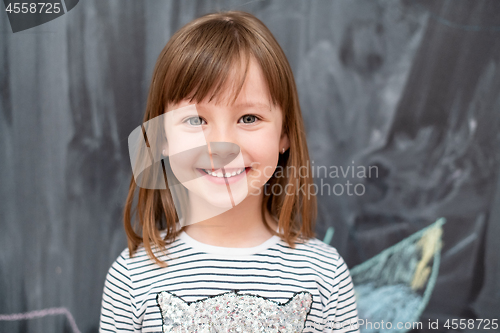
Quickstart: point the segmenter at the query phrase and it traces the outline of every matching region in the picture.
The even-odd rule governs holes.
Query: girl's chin
[[[206,208],[207,212],[214,210],[221,210],[220,214],[221,213],[233,208],[233,204],[230,199],[229,201],[226,196],[226,198],[221,200],[213,200],[217,198],[209,198],[211,199],[206,198],[205,202],[207,206]],[[233,203],[236,207],[240,202],[241,204],[241,200],[236,200],[237,201]]]
[[[197,204],[197,209],[201,209],[205,204],[208,209],[213,208],[219,209],[232,208],[237,205],[244,201],[247,197],[251,195],[247,187],[240,189],[231,186],[231,192],[228,192],[226,188],[225,191],[211,191],[207,189],[206,191],[199,189],[195,191],[190,190],[190,192],[196,195],[197,199],[195,201],[196,206]]]

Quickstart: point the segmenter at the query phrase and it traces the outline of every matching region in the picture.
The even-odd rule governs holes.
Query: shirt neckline
[[[277,244],[281,239],[279,236],[274,235],[270,238],[259,245],[255,246],[256,247],[241,248],[223,247],[206,244],[196,240],[190,236],[183,230],[179,235],[179,239],[192,248],[198,251],[210,254],[219,254],[229,256],[234,256],[249,255],[256,254],[265,250]]]

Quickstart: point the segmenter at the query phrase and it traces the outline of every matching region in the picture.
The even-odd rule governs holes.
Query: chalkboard
[[[220,10],[243,10],[253,13],[269,27],[286,53],[296,79],[312,163],[321,171],[321,167],[336,167],[340,177],[314,177],[318,188],[337,190],[318,194],[319,212],[316,232],[321,240],[331,226],[335,231],[330,242],[352,268],[444,216],[442,261],[434,290],[421,321],[455,318],[497,318],[500,311],[500,177],[500,2],[493,0],[471,1],[406,1],[402,0],[326,1],[278,0],[258,1],[157,1],[86,0],[55,20],[13,34],[5,11],[0,18],[0,326],[0,332],[97,332],[104,281],[107,270],[126,245],[122,212],[131,175],[126,137],[142,122],[152,71],[160,51],[176,30],[199,15]],[[361,166],[373,172],[370,177],[357,173]]]

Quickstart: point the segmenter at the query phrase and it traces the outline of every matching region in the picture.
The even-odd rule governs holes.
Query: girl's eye
[[[254,115],[248,114],[249,115],[245,115],[240,118],[244,124],[245,123],[248,124],[256,122],[259,118],[258,117]]]
[[[192,117],[185,120],[192,126],[198,126],[203,125],[205,124],[201,123],[205,121],[200,117]]]

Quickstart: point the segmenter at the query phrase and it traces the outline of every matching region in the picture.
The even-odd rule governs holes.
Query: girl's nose
[[[208,126],[207,130],[205,133],[205,137],[209,146],[209,152],[213,160],[213,163],[218,167],[224,166],[228,164],[240,154],[240,148],[238,144],[234,143],[236,138],[236,133],[229,120],[223,118],[218,121],[220,122],[213,121],[212,126]]]
[[[238,145],[234,143],[228,142],[210,142],[209,145],[211,154],[214,159],[219,159],[218,163],[219,162],[225,165],[227,164],[239,155],[240,149]]]

